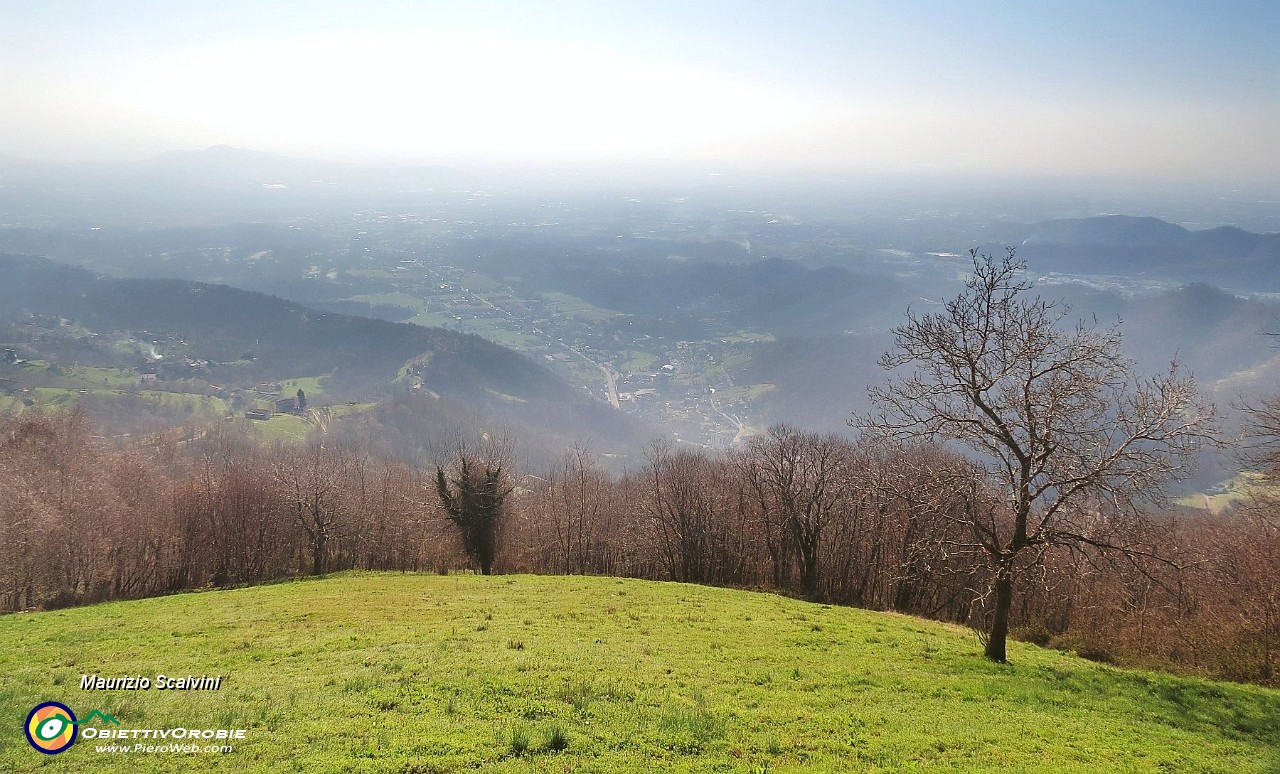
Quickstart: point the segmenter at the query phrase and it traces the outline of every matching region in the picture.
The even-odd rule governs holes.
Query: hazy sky
[[[1251,183],[1280,176],[1280,2],[1080,2],[857,2],[696,2],[322,2],[0,0],[0,154],[39,159],[136,158],[166,150],[224,144],[300,155],[412,160],[456,164],[511,161],[692,162],[706,168],[1076,175]]]

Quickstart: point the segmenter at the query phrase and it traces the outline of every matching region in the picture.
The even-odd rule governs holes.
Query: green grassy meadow
[[[245,589],[215,591],[0,618],[0,739],[0,771],[449,772],[843,771],[1178,772],[1280,772],[1280,691],[1099,666],[1069,655],[1012,642],[1010,666],[986,663],[971,631],[903,616],[824,606],[760,593],[610,578],[454,575],[352,574]],[[45,756],[30,748],[19,730],[29,709],[44,700],[62,701],[83,717],[94,708],[118,717],[123,728],[245,728],[248,736],[229,754],[105,753],[84,737],[62,755]],[[219,692],[87,692],[78,687],[81,674],[223,674]]]

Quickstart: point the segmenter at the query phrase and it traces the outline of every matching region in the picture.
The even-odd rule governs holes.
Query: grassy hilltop
[[[987,663],[970,631],[912,618],[812,604],[769,595],[676,584],[597,578],[355,575],[0,618],[0,729],[0,771],[376,771],[380,772],[511,771],[1104,771],[1280,771],[1280,691],[1104,667],[1066,655],[1011,642],[1011,667]],[[248,737],[227,755],[95,753],[96,741],[82,738],[66,753],[47,757],[30,749],[19,730],[30,707],[43,700],[63,701],[83,718],[93,708],[117,716],[124,728],[246,728]],[[83,692],[80,674],[224,674],[219,692]]]

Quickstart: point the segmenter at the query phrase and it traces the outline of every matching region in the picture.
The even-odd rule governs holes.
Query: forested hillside
[[[474,335],[315,310],[274,297],[224,286],[178,280],[113,278],[41,259],[0,255],[0,321],[8,324],[5,345],[30,358],[46,357],[60,366],[79,364],[157,372],[180,391],[216,395],[262,383],[308,377],[323,390],[324,400],[313,394],[312,405],[352,401],[363,404],[413,393],[431,396],[417,422],[419,443],[432,434],[474,430],[476,416],[490,417],[484,422],[492,431],[508,425],[527,430],[536,449],[541,435],[552,450],[591,436],[620,451],[634,450],[643,434],[631,419],[572,389],[563,380],[529,358]],[[10,366],[6,376],[24,386],[36,377]]]

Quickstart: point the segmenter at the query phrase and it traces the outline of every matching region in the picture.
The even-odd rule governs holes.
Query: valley
[[[520,352],[556,374],[582,396],[628,417],[639,437],[665,435],[705,450],[730,447],[780,421],[823,430],[842,428],[851,412],[865,408],[865,387],[881,377],[874,363],[907,309],[929,311],[966,277],[971,246],[996,255],[1011,245],[1029,262],[1029,278],[1046,298],[1069,301],[1072,317],[1124,322],[1127,350],[1147,368],[1157,369],[1175,354],[1224,400],[1265,391],[1280,370],[1280,361],[1264,332],[1277,329],[1276,239],[1237,230],[1192,231],[1154,218],[1101,217],[1024,223],[922,210],[887,218],[884,204],[847,190],[848,211],[839,215],[818,198],[760,189],[753,207],[730,189],[598,191],[533,196],[493,186],[454,184],[412,194],[372,194],[370,207],[346,212],[316,205],[290,190],[277,192],[285,209],[267,221],[147,226],[111,210],[81,213],[79,224],[33,229],[19,221],[0,228],[0,252],[41,254],[117,276],[178,278],[265,291],[315,309],[472,334]],[[362,405],[378,399],[376,392],[336,389],[329,369],[302,362],[279,378],[326,378],[331,397]],[[1245,289],[1187,295],[1183,288],[1208,276]],[[1201,255],[1238,255],[1211,276],[1200,271]],[[245,160],[219,152],[202,161],[234,167]],[[605,443],[604,451],[636,459],[637,447]],[[583,440],[617,436],[584,428]],[[407,389],[422,389],[421,380],[409,375]]]

